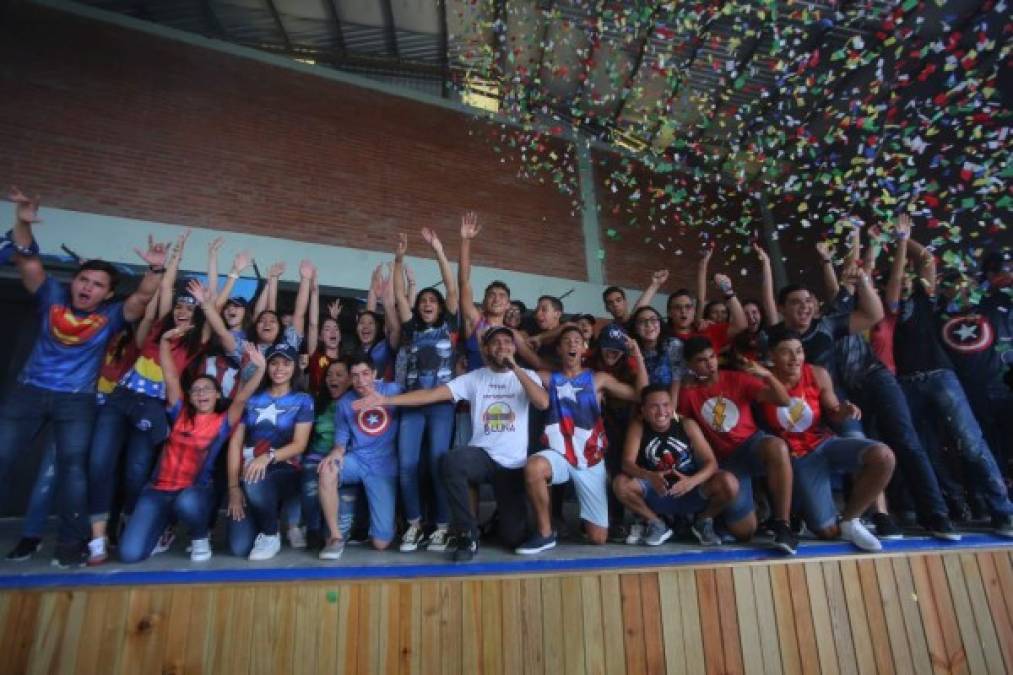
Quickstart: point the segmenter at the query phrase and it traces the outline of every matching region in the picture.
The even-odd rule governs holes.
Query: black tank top
[[[677,417],[670,422],[668,429],[658,433],[645,423],[638,456],[638,465],[647,470],[668,473],[675,469],[685,475],[695,474],[698,470],[691,445],[680,418]]]

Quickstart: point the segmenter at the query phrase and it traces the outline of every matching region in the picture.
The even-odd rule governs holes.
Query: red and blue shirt
[[[579,468],[592,467],[602,460],[607,444],[603,420],[595,388],[593,371],[585,370],[573,378],[568,378],[561,372],[552,373],[548,382],[549,406],[545,414],[545,426],[541,442],[549,448],[559,453],[573,466]]]
[[[192,415],[185,410],[183,403],[179,401],[167,411],[172,427],[152,479],[152,487],[158,490],[169,491],[181,490],[195,485],[204,486],[209,485],[216,458],[231,432],[227,412],[216,412]]]
[[[280,397],[273,397],[265,390],[254,395],[246,404],[243,420],[246,428],[243,456],[244,463],[273,449],[277,450],[293,441],[296,425],[303,423],[312,423],[314,419],[314,407],[312,398],[304,392],[292,392]],[[296,457],[287,461],[298,466],[299,462]]]

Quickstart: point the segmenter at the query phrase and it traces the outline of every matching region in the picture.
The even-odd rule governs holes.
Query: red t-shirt
[[[700,331],[692,330],[687,330],[683,331],[673,330],[673,336],[685,341],[692,337],[701,336],[709,338],[715,351],[719,353],[725,350],[730,343],[729,330],[730,323],[712,323]]]
[[[830,432],[821,423],[820,387],[809,364],[804,364],[800,381],[788,391],[791,401],[790,406],[777,406],[766,403],[760,404],[764,418],[771,429],[788,444],[789,451],[793,457],[804,457],[830,436]]]
[[[752,414],[751,404],[767,385],[759,378],[742,372],[721,370],[716,384],[703,386],[684,386],[680,388],[677,410],[679,414],[692,418],[700,425],[708,441],[719,459],[728,457],[758,430]]]
[[[309,393],[314,397],[320,392],[321,388],[324,384],[324,379],[327,369],[333,360],[326,353],[326,349],[319,347],[311,356],[310,354],[307,369],[307,373],[309,385]]]
[[[209,483],[211,469],[220,450],[230,435],[231,430],[226,411],[190,416],[179,401],[168,413],[172,423],[170,435],[165,444],[152,480],[152,485],[155,489],[168,491],[184,489],[193,485],[205,485]]]
[[[869,333],[869,340],[872,351],[893,375],[897,372],[894,356],[894,336],[898,317],[896,313],[887,311],[883,319],[874,326]]]

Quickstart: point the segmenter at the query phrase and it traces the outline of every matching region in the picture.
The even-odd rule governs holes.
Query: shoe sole
[[[419,547],[418,544],[410,545],[401,544],[399,547],[400,552],[408,553],[417,551]]]
[[[673,532],[669,529],[663,534],[662,534],[658,540],[653,542],[646,538],[644,539],[644,543],[649,546],[659,546],[663,544],[669,540],[673,536]]]
[[[534,555],[555,548],[557,542],[550,542],[539,547],[529,548],[519,548],[515,550],[516,553],[522,555]]]
[[[773,542],[771,547],[777,550],[789,555],[796,555],[797,551],[797,548],[793,548],[789,545],[785,543],[781,542]]]
[[[877,537],[882,541],[893,541],[902,540],[905,536],[902,534],[878,535],[877,533]]]
[[[205,562],[210,561],[213,556],[211,553],[206,556],[202,556],[196,557],[192,555],[190,558],[191,562]]]
[[[22,562],[32,559],[38,551],[34,552],[26,555],[14,557],[9,556],[5,558],[6,561],[11,562]],[[1010,535],[1013,536],[1013,534]]]
[[[341,554],[339,553],[337,554],[321,554],[318,556],[320,560],[335,561],[341,559]]]
[[[954,542],[959,542],[962,538],[961,534],[954,533],[934,532],[930,532],[932,537],[940,540]]]
[[[249,561],[265,561],[270,560],[277,556],[279,552],[275,552],[270,555],[264,556],[256,556],[256,557],[251,554],[248,558]]]
[[[444,552],[448,549],[448,545],[444,544],[440,545],[431,545],[433,544],[427,546],[426,550],[432,552]]]
[[[992,533],[996,536],[1004,538],[1008,538],[1013,539],[1013,530],[993,530]]]
[[[719,536],[714,539],[709,541],[704,538],[697,528],[691,526],[690,530],[700,545],[710,547],[722,545],[722,541]]]

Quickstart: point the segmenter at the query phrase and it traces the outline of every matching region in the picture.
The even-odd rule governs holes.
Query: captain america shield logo
[[[390,417],[385,408],[372,408],[358,412],[357,421],[359,427],[362,432],[370,436],[380,436],[387,430],[390,424]]]
[[[946,346],[956,352],[965,354],[981,352],[989,348],[994,342],[994,330],[988,319],[981,315],[974,314],[952,318],[943,325],[942,336]]]

